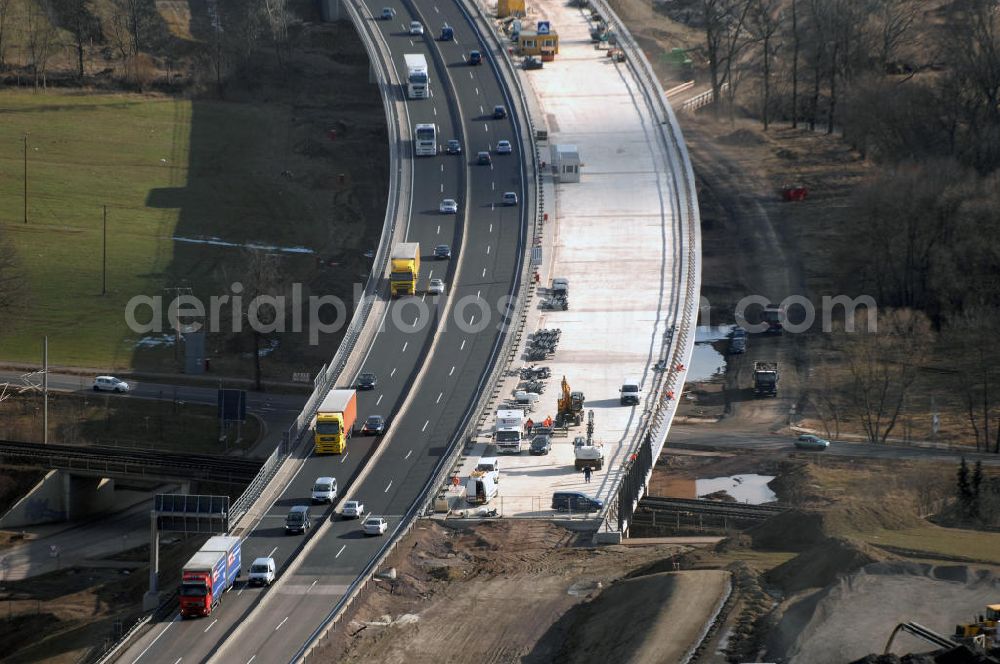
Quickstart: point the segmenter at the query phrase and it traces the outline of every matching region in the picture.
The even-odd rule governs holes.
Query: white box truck
[[[404,58],[407,71],[406,87],[409,99],[420,99],[429,97],[429,72],[424,54],[404,54]]]
[[[496,412],[495,435],[495,441],[498,453],[513,454],[520,454],[525,438],[524,426],[525,420],[524,411],[513,409],[501,409]]]

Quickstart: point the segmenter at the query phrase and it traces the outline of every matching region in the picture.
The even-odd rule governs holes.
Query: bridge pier
[[[340,0],[320,0],[320,4],[322,20],[326,22],[332,22],[340,20]]]
[[[74,474],[68,471],[52,470],[4,515],[0,519],[0,528],[14,528],[76,520],[98,513],[118,511],[147,498],[154,485],[145,486],[127,482],[117,486],[114,479]]]

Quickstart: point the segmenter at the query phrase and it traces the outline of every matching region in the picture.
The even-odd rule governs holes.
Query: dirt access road
[[[545,521],[498,520],[471,525],[432,521],[421,522],[401,543],[387,565],[396,568],[397,578],[394,582],[380,580],[351,610],[319,655],[319,661],[407,663],[477,662],[676,662],[699,641],[702,631],[728,592],[729,573],[721,570],[674,570],[673,561],[688,548],[672,545],[591,547],[578,544],[591,536],[578,535]]]

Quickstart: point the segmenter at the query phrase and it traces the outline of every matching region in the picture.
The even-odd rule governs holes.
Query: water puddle
[[[695,344],[686,377],[686,382],[698,382],[710,380],[723,374],[725,370],[726,357],[712,346],[716,342],[726,339],[732,327],[728,325],[721,326],[697,326]]]
[[[742,474],[732,476],[702,479],[696,479],[696,495],[700,497],[720,491],[724,491],[741,503],[760,504],[776,501],[778,496],[766,485],[775,477],[755,474]]]

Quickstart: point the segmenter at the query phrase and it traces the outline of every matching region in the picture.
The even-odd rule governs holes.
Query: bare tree
[[[52,8],[47,1],[28,3],[26,15],[26,34],[27,46],[34,88],[44,87],[48,62],[55,44],[56,31],[52,18]]]
[[[748,27],[753,40],[759,44],[761,50],[762,68],[762,116],[763,128],[766,132],[769,127],[771,96],[771,77],[772,59],[775,46],[774,41],[781,25],[778,0],[754,0],[750,7],[748,19]]]
[[[876,18],[878,33],[878,57],[880,68],[883,73],[888,72],[890,65],[899,57],[899,49],[912,38],[912,27],[920,12],[920,4],[915,0],[877,0]]]
[[[996,329],[1000,319],[993,307],[979,307],[954,318],[947,334],[954,346],[960,349],[955,355],[958,360],[957,384],[963,398],[968,423],[976,441],[976,449],[1000,453],[1000,356],[995,343]],[[995,435],[991,429],[993,425],[998,426]]]
[[[13,0],[0,0],[0,71],[6,69],[5,51],[7,46],[8,28],[8,19],[9,11]]]
[[[64,25],[69,31],[73,40],[73,45],[77,55],[77,77],[82,81],[85,76],[84,54],[86,45],[95,37],[100,38],[100,32],[96,18],[92,11],[91,0],[54,0],[54,5]]]
[[[798,124],[798,69],[799,63],[800,41],[798,14],[798,0],[791,0],[791,25],[793,45],[791,81],[792,86],[791,99],[792,128],[797,128]]]
[[[272,41],[279,66],[283,66],[283,53],[290,45],[289,30],[293,17],[287,6],[287,0],[264,0],[264,5]]]
[[[931,344],[930,324],[924,315],[914,310],[897,309],[879,312],[877,330],[865,330],[865,318],[860,314],[856,323],[857,333],[845,333],[844,339],[849,371],[852,379],[850,398],[856,415],[868,440],[873,443],[885,443],[895,427],[907,396],[913,386],[918,370]]]
[[[707,55],[709,62],[713,99],[717,101],[721,98],[722,86],[730,82],[733,61],[745,42],[742,37],[747,14],[753,0],[702,0],[701,5],[705,26]],[[716,113],[719,107],[715,104]]]

